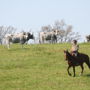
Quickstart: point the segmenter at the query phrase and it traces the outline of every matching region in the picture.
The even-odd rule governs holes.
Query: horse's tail
[[[85,63],[88,65],[88,66],[90,70],[90,58],[88,56]]]

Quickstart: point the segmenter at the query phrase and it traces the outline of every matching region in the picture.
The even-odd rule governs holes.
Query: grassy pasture
[[[34,45],[25,45],[23,49],[21,47],[19,44],[15,44],[17,45],[12,45],[12,48],[9,50],[7,49],[2,46],[0,46],[0,90],[90,90],[90,71],[86,65],[85,63],[84,66],[85,68],[83,76],[79,76],[80,72],[81,72],[81,68],[80,67],[76,67],[76,77],[72,77],[68,76],[67,71],[67,63],[64,59],[64,55],[63,50],[68,49],[70,49],[70,44],[52,44]],[[80,44],[80,52],[86,53],[87,54],[90,56],[90,44],[86,43],[88,44]],[[72,72],[72,68],[70,71]]]

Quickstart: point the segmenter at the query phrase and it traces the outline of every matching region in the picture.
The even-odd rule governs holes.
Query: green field
[[[85,63],[84,66],[85,67],[83,76],[80,76],[81,69],[80,67],[76,67],[76,77],[72,77],[68,76],[67,71],[67,63],[64,59],[64,55],[63,50],[67,49],[70,50],[70,44],[53,44],[35,45],[25,45],[23,49],[21,47],[18,43],[17,45],[12,45],[11,49],[8,50],[8,49],[2,46],[0,46],[0,90],[90,90],[90,70],[89,70],[87,65]],[[82,52],[88,54],[90,57],[90,44],[86,43],[88,44],[80,44],[80,52]],[[71,68],[71,73],[73,73]]]

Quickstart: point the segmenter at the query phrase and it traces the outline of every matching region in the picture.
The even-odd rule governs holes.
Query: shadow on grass
[[[85,75],[88,77],[90,77],[90,74]]]

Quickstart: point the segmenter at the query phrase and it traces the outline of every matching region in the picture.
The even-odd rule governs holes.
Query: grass
[[[72,77],[68,76],[67,71],[67,63],[64,59],[64,55],[63,50],[68,49],[70,50],[70,44],[52,44],[34,45],[25,45],[23,49],[21,47],[19,44],[15,44],[17,45],[12,45],[12,48],[9,50],[5,48],[2,46],[0,46],[0,90],[90,90],[90,71],[86,65],[85,63],[84,66],[85,68],[83,76],[79,76],[81,69],[80,67],[76,67],[76,77]],[[80,52],[82,52],[88,54],[90,57],[90,44],[82,43],[84,44],[80,44]],[[71,71],[73,73],[71,68],[70,72]]]

